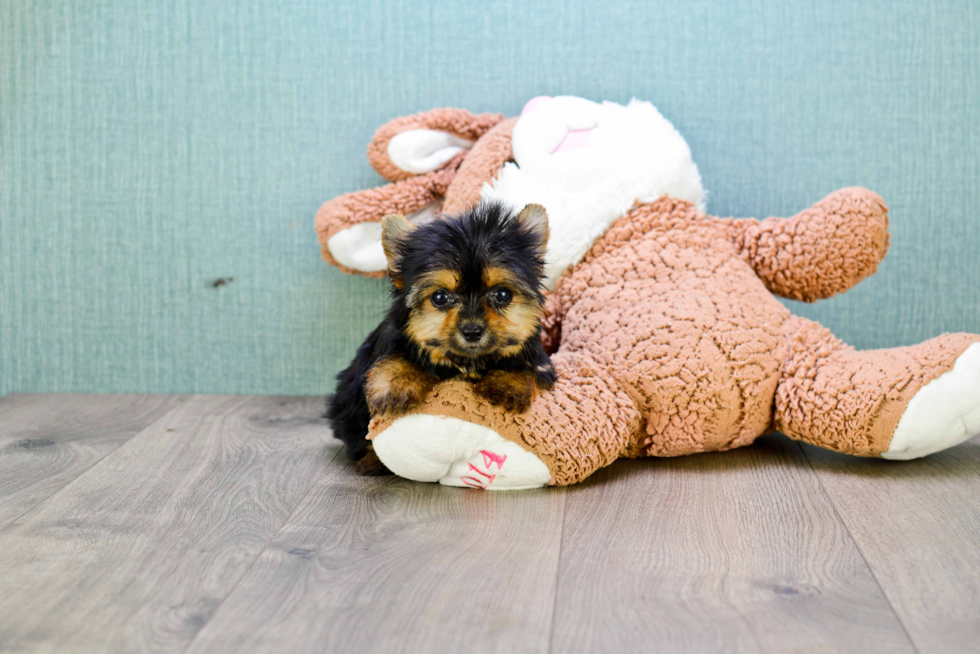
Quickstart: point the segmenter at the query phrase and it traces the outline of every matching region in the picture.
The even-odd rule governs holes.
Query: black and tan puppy
[[[361,474],[386,474],[366,439],[370,414],[401,413],[421,403],[436,383],[459,375],[474,382],[474,391],[494,404],[519,412],[527,411],[538,389],[551,389],[557,377],[541,341],[543,259],[549,234],[546,211],[539,205],[529,205],[517,214],[499,203],[487,202],[459,215],[443,217],[417,227],[400,215],[387,215],[383,221],[382,243],[388,261],[392,304],[383,322],[367,337],[350,366],[339,374],[336,394],[328,398],[327,415],[335,436],[346,444]]]

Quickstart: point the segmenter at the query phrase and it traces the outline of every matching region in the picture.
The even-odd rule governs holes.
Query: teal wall
[[[380,183],[362,155],[375,128],[394,116],[443,105],[515,114],[532,95],[567,94],[624,102],[633,96],[654,101],[687,137],[709,192],[709,210],[722,215],[791,215],[837,187],[860,184],[881,192],[891,208],[893,247],[878,275],[842,297],[799,309],[861,348],[907,344],[947,331],[980,329],[980,2],[906,1],[891,2],[746,0],[597,3],[589,0],[479,2],[331,1],[78,0],[0,0],[0,394],[16,391],[131,391],[265,393],[323,393],[385,306],[382,282],[345,276],[321,262],[311,220],[326,198]],[[235,280],[213,288],[218,277]]]

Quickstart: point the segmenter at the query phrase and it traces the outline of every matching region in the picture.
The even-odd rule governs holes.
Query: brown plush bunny
[[[620,457],[671,456],[739,447],[774,429],[824,448],[859,455],[905,460],[945,449],[980,433],[980,335],[948,334],[912,347],[860,352],[846,345],[818,323],[792,315],[774,295],[810,302],[845,291],[875,271],[888,246],[887,209],[879,196],[861,188],[839,190],[791,219],[731,220],[704,215],[701,182],[683,137],[648,103],[633,101],[627,106],[563,97],[531,100],[518,120],[445,109],[393,121],[380,129],[368,152],[374,167],[395,183],[379,189],[346,195],[325,204],[316,219],[326,259],[350,272],[383,275],[369,232],[386,212],[414,213],[421,219],[444,196],[443,211],[458,210],[488,196],[519,206],[533,201],[547,207],[552,231],[547,258],[549,294],[545,333],[560,380],[552,392],[542,394],[525,414],[508,413],[479,399],[466,381],[444,382],[412,414],[374,420],[371,431],[375,452],[394,473],[413,479],[496,490],[572,484]]]

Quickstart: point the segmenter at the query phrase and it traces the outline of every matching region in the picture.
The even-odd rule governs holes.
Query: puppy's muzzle
[[[460,332],[465,340],[469,343],[476,343],[480,341],[485,332],[484,326],[474,323],[467,323],[460,328]]]

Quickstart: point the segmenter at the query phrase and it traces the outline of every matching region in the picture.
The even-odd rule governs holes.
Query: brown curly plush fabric
[[[448,132],[463,139],[476,141],[504,118],[499,114],[488,113],[476,115],[462,109],[442,108],[393,119],[378,129],[367,149],[367,156],[370,163],[380,175],[392,182],[409,178],[415,174],[397,167],[388,156],[387,149],[392,138],[401,132],[418,129],[425,129]]]
[[[471,149],[446,193],[446,201],[443,207],[443,212],[454,213],[466,210],[480,201],[481,190],[484,183],[493,180],[505,162],[513,160],[512,143],[512,134],[517,117],[503,120],[485,134]]]
[[[844,291],[874,271],[887,248],[887,213],[881,198],[863,188],[837,191],[795,218],[735,221],[704,216],[687,202],[666,197],[633,208],[598,239],[584,259],[562,277],[550,301],[545,338],[561,341],[553,360],[560,378],[553,392],[541,395],[526,414],[509,414],[478,399],[465,381],[442,383],[416,412],[456,417],[487,426],[539,456],[550,468],[553,486],[574,483],[622,456],[673,456],[739,447],[776,428],[797,439],[850,454],[876,455],[886,450],[901,414],[915,391],[950,368],[957,357],[980,336],[961,334],[940,337],[914,347],[862,353],[841,343],[821,325],[792,315],[772,293],[809,300]],[[372,423],[371,435],[382,432],[392,421],[380,418]]]
[[[562,319],[560,302],[557,294],[546,293],[541,322],[541,335],[545,351],[550,355],[555,353],[560,345],[561,333],[561,323]]]
[[[827,329],[818,323],[793,316],[784,327],[789,349],[788,357],[783,366],[775,400],[774,428],[794,438],[846,453],[864,456],[875,456],[887,450],[899,421],[915,393],[932,380],[951,369],[956,359],[972,344],[980,340],[976,335],[961,333],[944,335],[914,346],[872,351],[858,351],[840,341]]]
[[[691,204],[667,197],[634,207],[599,238],[581,262],[565,273],[546,301],[541,334],[560,377],[553,391],[539,395],[526,414],[508,413],[476,396],[466,380],[440,383],[415,413],[450,416],[488,427],[537,455],[550,468],[552,486],[576,483],[619,457],[670,456],[740,447],[771,431],[844,453],[876,457],[887,450],[899,421],[917,391],[952,368],[954,362],[980,335],[949,334],[912,347],[862,352],[844,344],[820,324],[793,315],[774,296],[810,302],[845,291],[875,271],[889,244],[887,207],[879,196],[861,187],[839,190],[793,218],[714,218],[697,212]],[[386,213],[412,213],[446,196],[441,210],[455,213],[478,202],[483,184],[494,179],[505,162],[513,159],[511,139],[516,118],[441,109],[395,119],[379,129],[367,151],[372,165],[393,184],[343,196],[324,204],[315,220],[325,260],[352,274],[333,259],[326,244],[335,233],[362,222],[379,221]],[[412,129],[442,130],[476,142],[436,171],[416,176],[394,166],[386,152],[394,135]],[[372,420],[370,438],[392,425],[392,417]]]
[[[741,257],[747,261],[772,292],[783,297],[808,302],[828,298],[849,288],[875,271],[889,244],[887,208],[879,195],[862,188],[848,188],[835,193],[814,206],[789,219],[771,218],[762,221],[747,219],[730,222],[732,237]],[[841,242],[840,235],[848,236],[846,242]]]

